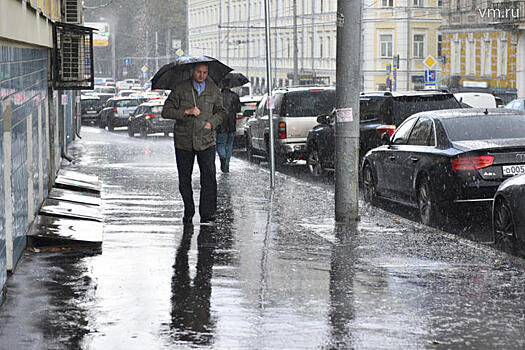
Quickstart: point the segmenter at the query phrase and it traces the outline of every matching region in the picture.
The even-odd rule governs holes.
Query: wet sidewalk
[[[182,226],[183,205],[179,195],[172,140],[166,137],[130,138],[121,130],[112,133],[96,128],[83,128],[82,138],[69,149],[79,160],[65,168],[100,177],[102,183],[103,243],[101,252],[63,251],[26,251],[15,272],[8,280],[6,301],[0,309],[0,349],[179,349],[196,348],[219,349],[489,349],[524,349],[525,342],[525,261],[363,204],[360,209],[361,219],[356,229],[334,227],[333,185],[307,182],[292,176],[278,173],[276,188],[272,194],[268,189],[268,169],[237,158],[232,159],[230,175],[218,173],[219,209],[215,227],[200,226],[197,214],[193,226]],[[194,188],[199,189],[198,166],[194,170]]]

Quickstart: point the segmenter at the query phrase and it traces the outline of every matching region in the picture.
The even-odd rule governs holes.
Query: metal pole
[[[407,2],[407,50],[406,55],[407,53],[407,63],[406,70],[407,68],[406,77],[407,81],[406,90],[408,91],[410,88],[410,80],[409,82],[410,76],[410,72],[409,74],[410,68],[410,42],[411,44],[410,35],[410,7],[409,9],[410,4],[411,3]],[[399,62],[398,60],[398,64],[399,66]]]
[[[272,92],[271,85],[272,81],[271,76],[271,53],[270,30],[270,18],[271,14],[270,9],[270,0],[265,0],[265,22],[266,52],[266,69],[267,89],[268,99],[272,99]],[[270,179],[270,187],[273,189],[275,185],[275,171],[274,148],[273,116],[272,115],[273,103],[268,104],[269,114],[269,151]]]
[[[219,60],[222,60],[222,44],[221,46],[222,40],[222,33],[221,29],[222,25],[222,11],[223,1],[219,1],[219,17],[218,36],[218,55]]]
[[[158,70],[159,63],[158,54],[158,33],[156,30],[155,35],[155,72],[159,71]]]
[[[229,53],[230,35],[230,29],[228,29],[226,35],[226,63],[229,64]],[[227,25],[230,26],[230,16],[231,4],[230,0],[228,0],[227,7]]]
[[[116,62],[116,42],[115,38],[116,34],[116,25],[113,25],[113,27],[111,31],[111,44],[112,64],[112,76],[115,82],[116,80],[117,82]]]
[[[166,45],[166,63],[167,65],[170,61],[171,49],[172,42],[171,41],[171,29],[168,29]]]
[[[246,76],[249,80],[250,79],[249,74],[250,52],[250,34],[251,14],[250,12],[251,8],[251,1],[248,1],[247,23],[246,46]]]
[[[337,23],[336,95],[336,106],[337,110],[335,134],[336,167],[335,200],[335,216],[336,222],[350,223],[358,220],[358,176],[359,146],[359,91],[361,75],[360,69],[361,23],[361,0],[338,0]]]
[[[312,0],[311,3],[311,47],[311,59],[312,79],[312,83],[315,84],[315,56],[316,52],[315,47],[315,40],[316,32],[314,23],[314,19],[315,13],[314,15],[315,9],[315,0]]]
[[[298,44],[297,39],[298,41],[297,28],[297,0],[293,0],[293,84],[295,85],[299,85],[298,72]]]

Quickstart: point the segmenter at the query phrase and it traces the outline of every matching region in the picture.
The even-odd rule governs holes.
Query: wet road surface
[[[494,250],[489,246],[431,228],[379,208],[362,205],[360,222],[357,227],[334,227],[333,186],[330,182],[307,181],[293,174],[279,173],[275,192],[270,193],[267,188],[269,174],[266,168],[234,157],[229,175],[218,174],[219,210],[215,227],[182,225],[182,202],[179,195],[172,140],[164,137],[130,138],[121,130],[112,133],[95,128],[83,128],[82,139],[69,150],[80,160],[67,168],[99,176],[103,186],[104,243],[101,253],[63,252],[26,252],[15,273],[8,281],[8,298],[0,310],[0,349],[176,349],[181,348],[248,349],[524,349],[525,343],[525,261]],[[198,171],[194,171],[194,188],[199,188]]]

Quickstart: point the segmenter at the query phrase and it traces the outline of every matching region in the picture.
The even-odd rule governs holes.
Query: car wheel
[[[424,177],[420,182],[417,191],[418,197],[417,195],[420,218],[423,224],[428,225],[438,225],[442,224],[442,217],[441,215],[435,199],[432,193],[430,181],[428,177]]]
[[[505,250],[509,248],[513,251],[515,251],[517,247],[516,246],[517,240],[516,240],[514,223],[511,210],[506,200],[502,198],[498,198],[494,204],[493,217],[493,230],[495,247]]]
[[[309,153],[307,159],[307,165],[310,172],[314,177],[319,177],[323,175],[324,175],[324,169],[320,160],[319,152],[317,146],[313,146],[311,151]]]
[[[134,131],[131,125],[128,125],[128,134],[130,137],[134,137],[135,132]]]
[[[144,138],[147,137],[147,130],[145,126],[141,126],[140,129],[140,136]]]
[[[113,121],[112,119],[108,119],[108,130],[110,131],[114,131]]]
[[[363,170],[363,180],[364,198],[365,202],[367,202],[371,204],[375,204],[377,199],[376,184],[372,170],[372,166],[367,162]]]

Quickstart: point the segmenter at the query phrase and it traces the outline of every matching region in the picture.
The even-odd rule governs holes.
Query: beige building
[[[445,25],[441,28],[443,35],[443,53],[447,59],[444,68],[445,82],[450,88],[460,90],[476,90],[492,92],[507,101],[516,95],[525,96],[525,1],[497,1],[446,0],[444,8]]]
[[[363,1],[363,38],[362,51],[363,89],[368,90],[386,89],[387,65],[391,65],[393,56],[399,54],[400,66],[396,73],[398,89],[422,87],[425,68],[421,61],[430,54],[438,60],[440,40],[437,29],[442,23],[438,0],[389,0]],[[265,62],[264,0],[190,0],[188,9],[190,54],[208,54],[222,60],[250,77],[255,87],[265,86]],[[296,0],[298,55],[298,67],[301,83],[318,82],[332,85],[335,81],[336,35],[336,18],[337,0]],[[293,32],[293,0],[272,0],[271,5],[272,38],[271,43],[273,72],[276,86],[285,86],[291,83],[294,69],[293,62],[294,37]],[[433,68],[439,72],[441,67],[438,61]]]

